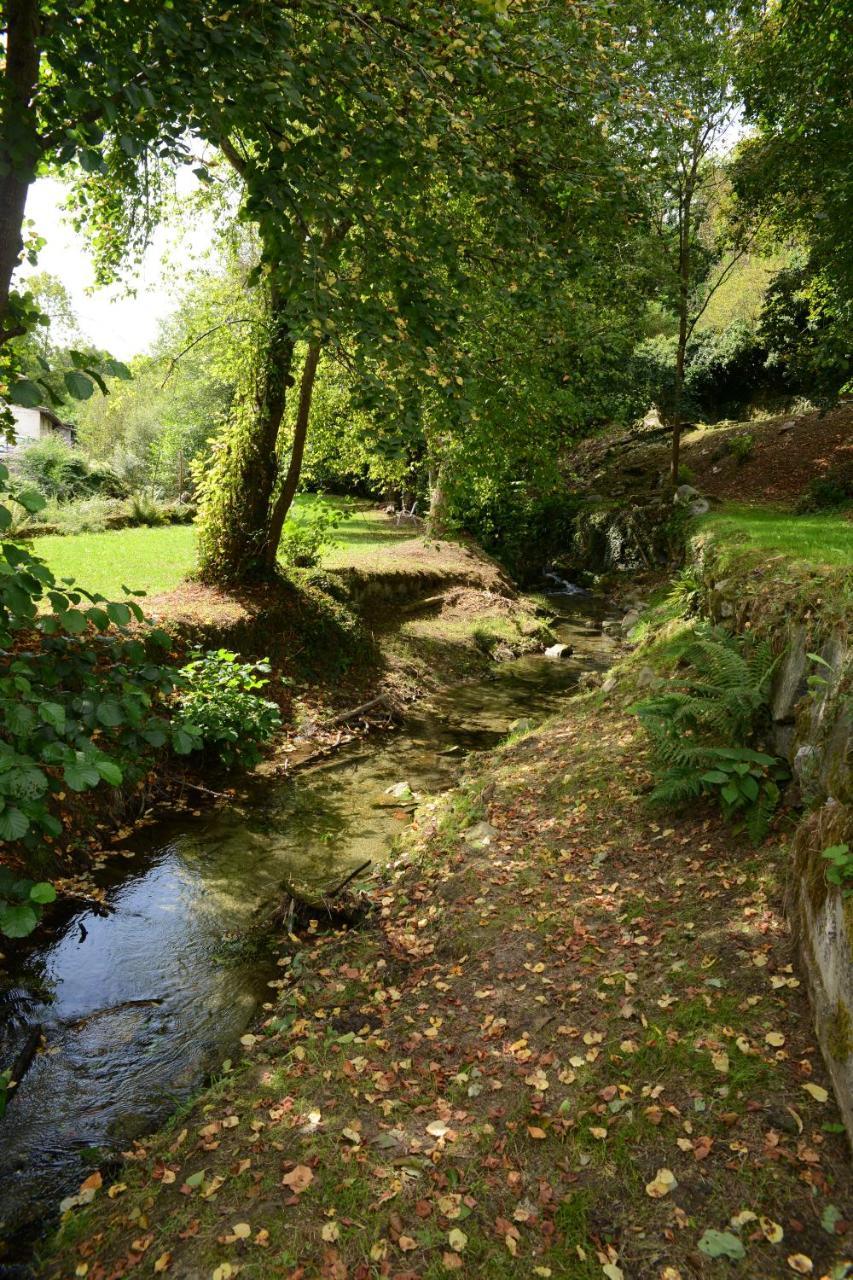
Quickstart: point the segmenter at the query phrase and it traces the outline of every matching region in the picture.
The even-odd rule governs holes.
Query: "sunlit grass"
[[[45,559],[58,578],[72,578],[90,590],[102,593],[109,598],[121,598],[125,587],[152,595],[173,589],[195,569],[198,530],[192,525],[170,525],[150,528],[142,527],[67,535],[51,535],[33,540],[33,550]],[[335,545],[326,556],[325,562],[330,568],[356,563],[402,537],[411,536],[411,528],[400,529],[377,509],[343,499],[329,499],[336,505],[344,506],[350,513],[335,534]],[[325,500],[312,495],[304,495],[296,499],[296,513]]]
[[[820,565],[853,566],[853,522],[844,511],[800,515],[777,508],[727,504],[722,509],[702,519],[701,527],[727,538],[744,538],[753,545],[764,548],[769,552],[786,554],[793,559]]]

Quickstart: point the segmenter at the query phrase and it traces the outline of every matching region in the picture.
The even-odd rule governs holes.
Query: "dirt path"
[[[590,697],[575,700],[568,718],[490,759],[480,775],[418,816],[408,866],[377,896],[375,926],[358,935],[284,940],[279,989],[271,990],[266,1033],[246,1040],[246,1059],[164,1134],[137,1146],[129,1163],[68,1221],[63,1245],[40,1274],[98,1280],[130,1274],[208,1277],[433,1280],[446,1276],[685,1280],[689,1277],[844,1277],[853,1180],[781,909],[782,848],[771,843],[756,852],[702,813],[684,822],[657,822],[641,801],[648,781],[633,721],[596,709]],[[483,820],[489,824],[474,848],[462,834]]]

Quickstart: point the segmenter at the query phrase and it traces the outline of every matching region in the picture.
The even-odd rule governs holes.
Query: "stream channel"
[[[25,1258],[33,1239],[94,1167],[161,1122],[233,1053],[277,973],[271,955],[241,952],[239,942],[280,896],[284,878],[329,888],[369,858],[374,869],[384,863],[409,816],[390,802],[385,789],[405,780],[417,795],[439,792],[455,785],[465,756],[495,746],[519,717],[539,722],[558,708],[584,671],[608,666],[613,645],[602,632],[605,606],[587,596],[553,601],[570,614],[554,627],[556,639],[574,646],[574,656],[559,661],[532,654],[494,667],[488,674],[455,685],[413,706],[399,731],[362,739],[287,779],[251,783],[248,800],[195,817],[184,814],[140,829],[95,876],[107,891],[108,915],[82,910],[63,921],[44,945],[28,954],[0,988],[0,1066],[12,1063],[33,1026],[41,1026],[47,1050],[36,1055],[0,1119],[0,1236],[10,1248],[0,1255],[0,1274],[26,1274],[3,1264]]]

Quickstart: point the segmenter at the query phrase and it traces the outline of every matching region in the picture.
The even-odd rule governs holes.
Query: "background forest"
[[[231,96],[228,121],[199,101],[192,107],[208,124],[173,125],[170,142],[97,129],[101,143],[49,162],[71,183],[74,216],[90,238],[102,281],[133,278],[133,264],[158,220],[189,229],[205,217],[217,228],[204,261],[175,259],[176,304],[148,354],[93,381],[110,356],[87,349],[59,280],[30,275],[24,296],[40,322],[6,344],[14,399],[57,397],[78,428],[76,457],[51,444],[32,451],[24,472],[53,503],[41,517],[67,528],[102,528],[108,501],[134,496],[136,519],[180,519],[202,506],[202,568],[225,579],[246,571],[245,523],[268,563],[297,487],[402,501],[447,530],[468,531],[490,549],[510,548],[517,531],[550,522],[571,487],[571,451],[579,440],[614,422],[630,423],[654,407],[674,431],[673,474],[681,425],[832,402],[849,379],[850,283],[844,196],[849,186],[843,65],[835,7],[800,3],[708,9],[688,3],[647,6],[630,0],[613,6],[458,6],[439,31],[424,10],[399,25],[388,7],[367,50],[367,27],[336,60],[341,28],[303,18],[298,62],[281,49],[279,78],[263,80],[264,112]],[[178,197],[174,176],[189,164],[197,174],[192,193]],[[417,84],[445,85],[426,102]]]

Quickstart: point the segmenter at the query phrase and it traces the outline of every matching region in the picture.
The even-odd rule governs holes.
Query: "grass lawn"
[[[720,510],[702,519],[702,528],[719,534],[728,539],[744,535],[752,544],[776,553],[783,553],[796,560],[831,566],[853,566],[853,521],[843,512],[798,515],[778,508],[727,504]]]
[[[109,598],[121,598],[123,586],[153,595],[174,588],[195,567],[197,532],[195,526],[144,527],[60,536],[46,536],[34,541],[34,547],[59,578],[71,577],[88,589],[101,592]],[[331,568],[371,559],[390,544],[411,535],[411,527],[398,528],[379,511],[344,500],[335,500],[335,505],[348,506],[352,515],[338,528],[335,547],[328,553],[325,563]],[[310,494],[297,499],[297,512],[324,500]]]

